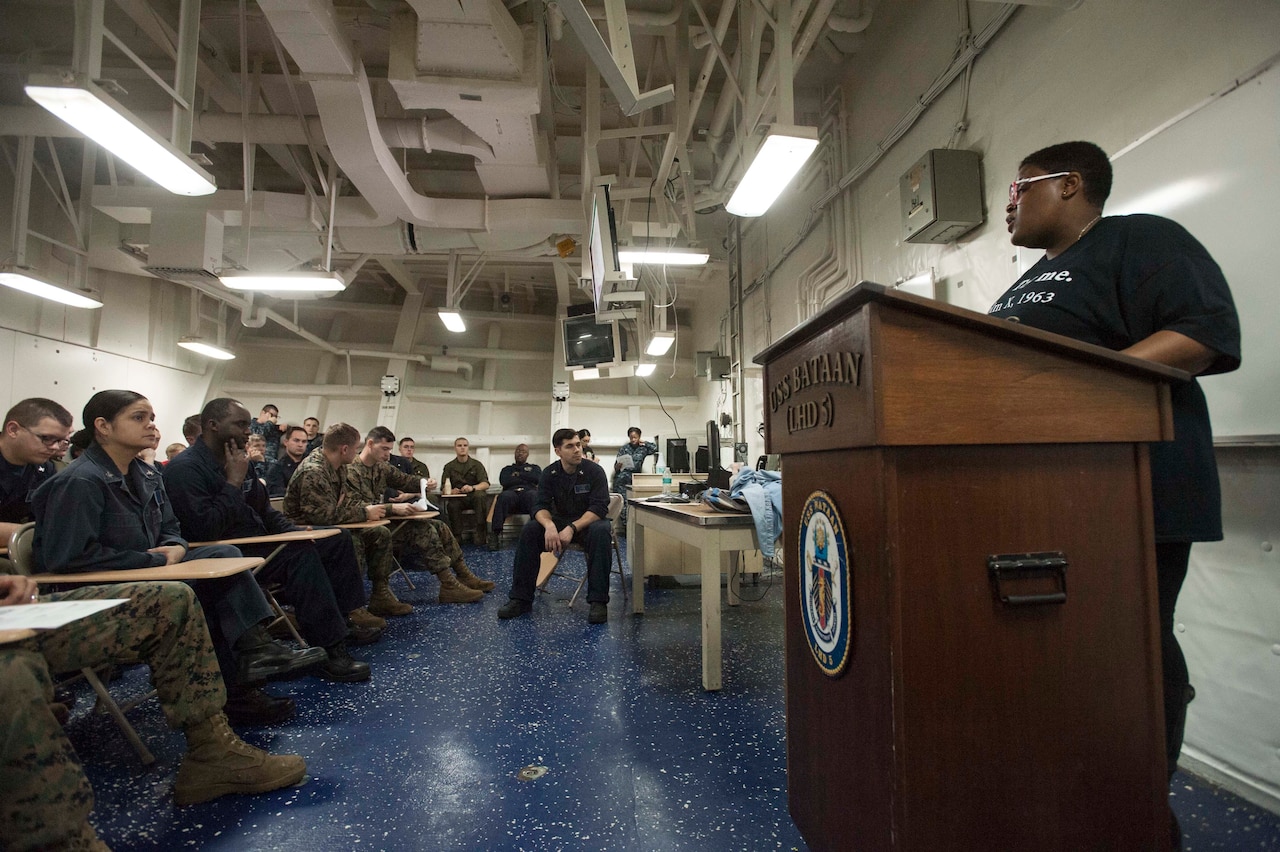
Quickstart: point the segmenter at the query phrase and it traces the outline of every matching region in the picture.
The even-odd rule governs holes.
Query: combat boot
[[[440,584],[439,604],[474,603],[484,599],[484,593],[478,590],[467,587],[460,583],[450,570],[446,569],[436,574]]]
[[[452,572],[461,584],[470,589],[487,593],[495,589],[495,583],[480,578],[470,571],[469,567],[460,559],[452,568]]]
[[[350,612],[347,617],[347,622],[349,626],[382,630],[386,628],[387,624],[386,620],[370,613],[367,608],[363,607]]]
[[[181,806],[209,801],[228,794],[257,794],[296,784],[306,775],[306,763],[300,755],[272,755],[245,743],[230,729],[225,715],[219,714],[189,727],[185,731],[188,747],[177,773],[174,788],[176,803]]]
[[[391,591],[386,581],[374,585],[367,608],[369,613],[376,616],[386,617],[403,616],[411,613],[413,609],[411,605],[399,601]]]

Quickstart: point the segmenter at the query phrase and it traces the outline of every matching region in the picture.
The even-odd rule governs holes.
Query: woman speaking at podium
[[[1103,217],[1103,207],[1112,187],[1112,169],[1106,153],[1090,142],[1066,142],[1035,151],[1023,160],[1009,191],[1006,221],[1013,245],[1045,250],[1045,255],[996,301],[988,313],[1199,375],[1228,372],[1241,365],[1239,322],[1228,285],[1216,262],[1196,239],[1174,221],[1150,215]],[[1207,403],[1195,379],[1171,389],[1175,439],[1150,445],[1168,766],[1172,778],[1181,746],[1188,702],[1193,698],[1186,663],[1173,632],[1173,611],[1187,571],[1191,542],[1222,540],[1220,492]]]

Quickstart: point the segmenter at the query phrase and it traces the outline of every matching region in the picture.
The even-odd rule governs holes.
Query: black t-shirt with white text
[[[995,302],[988,312],[993,317],[1013,320],[1112,350],[1122,350],[1162,330],[1176,331],[1214,350],[1217,357],[1204,374],[1228,372],[1240,366],[1240,326],[1228,285],[1216,262],[1196,239],[1174,221],[1147,214],[1102,218],[1082,238],[1056,257],[1041,259]],[[1222,538],[1220,493],[1207,404],[1199,384],[1194,380],[1171,387],[1175,440],[1150,445],[1156,541],[1216,541]]]

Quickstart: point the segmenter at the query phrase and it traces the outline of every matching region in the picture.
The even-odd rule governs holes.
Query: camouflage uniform
[[[332,525],[364,522],[367,518],[365,506],[381,500],[362,501],[349,498],[346,479],[343,471],[333,469],[328,463],[320,447],[308,454],[299,465],[288,483],[282,512],[297,524]],[[390,576],[392,563],[391,536],[389,529],[384,526],[361,530],[352,530],[353,539],[359,543],[355,550],[371,580],[377,584],[385,583]]]
[[[408,523],[397,529],[394,541],[397,552],[414,551],[421,553],[430,572],[437,574],[463,562],[462,550],[448,525],[438,519]],[[385,462],[378,462],[368,467],[358,459],[345,468],[346,500],[353,507],[358,507],[362,513],[365,505],[381,503],[387,489],[409,492],[420,492],[420,478],[407,475]]]
[[[474,510],[476,519],[475,530],[476,542],[482,544],[486,541],[488,502],[488,491],[474,491],[462,497],[452,498],[445,501],[448,510],[449,524],[455,535],[459,533],[462,514],[467,509]],[[473,457],[469,457],[466,462],[459,462],[456,458],[445,465],[442,471],[441,481],[448,480],[454,493],[463,485],[474,486],[482,482],[488,482],[487,471],[482,463]]]
[[[48,707],[54,694],[51,674],[110,664],[147,664],[167,721],[174,729],[185,729],[219,715],[227,697],[201,607],[189,586],[179,582],[93,585],[42,597],[42,601],[114,598],[129,598],[129,602],[17,643],[0,646],[0,846],[7,850],[87,848],[80,831],[93,805],[92,791],[67,737]]]

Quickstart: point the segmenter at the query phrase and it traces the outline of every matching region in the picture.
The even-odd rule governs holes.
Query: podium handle
[[[1067,559],[1063,552],[1038,552],[1019,554],[1000,554],[988,556],[987,564],[994,594],[1001,603],[1007,606],[1061,605],[1067,601],[1066,579]],[[1055,591],[1015,594],[1006,587],[1047,577],[1052,579]]]

